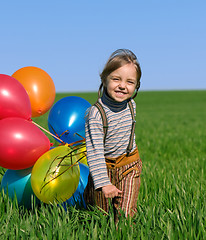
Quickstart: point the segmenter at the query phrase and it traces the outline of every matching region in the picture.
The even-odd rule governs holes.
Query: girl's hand
[[[102,187],[102,191],[106,199],[107,198],[111,198],[118,197],[120,193],[121,195],[122,191],[121,191],[113,185],[107,185]]]

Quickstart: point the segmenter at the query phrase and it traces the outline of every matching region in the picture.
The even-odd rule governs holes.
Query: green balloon
[[[34,165],[31,174],[31,185],[34,193],[37,197],[39,199],[45,203],[62,202],[66,201],[68,199],[73,195],[77,188],[79,183],[80,173],[79,164],[77,163],[77,159],[75,155],[75,151],[67,145],[63,145],[65,146],[60,146],[50,150],[41,156]]]

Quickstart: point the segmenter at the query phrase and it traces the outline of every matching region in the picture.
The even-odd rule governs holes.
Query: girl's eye
[[[112,78],[113,81],[119,81],[119,78]]]
[[[132,85],[136,83],[133,81],[127,81],[129,82],[127,83]]]

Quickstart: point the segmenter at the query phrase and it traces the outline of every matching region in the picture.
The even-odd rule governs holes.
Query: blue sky
[[[137,55],[142,69],[141,90],[165,90],[188,89],[206,89],[206,1],[202,0],[130,0],[125,1],[119,0],[92,1],[48,0],[23,1],[8,0],[0,2],[0,73],[11,75],[17,70],[26,66],[34,66],[39,67],[46,71],[52,78],[56,87],[56,92],[70,92],[97,91],[100,82],[99,75],[110,54],[118,48],[129,48]]]

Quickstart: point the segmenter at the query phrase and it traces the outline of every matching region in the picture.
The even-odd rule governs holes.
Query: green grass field
[[[67,212],[61,206],[41,204],[29,210],[17,206],[16,202],[1,193],[0,198],[0,239],[7,239],[110,239],[206,239],[206,158],[206,91],[164,91],[160,92],[140,92],[136,98],[137,110],[136,140],[143,164],[143,169],[141,186],[137,204],[139,213],[132,219],[121,217],[116,229],[111,215],[103,215],[97,208],[92,211],[80,210],[70,207]],[[75,93],[71,94],[57,94],[56,101],[63,97],[71,95],[83,97],[91,103],[95,102],[97,94],[91,93]],[[47,113],[43,116],[33,120],[48,129],[47,124]],[[6,169],[0,168],[0,182]],[[56,141],[50,136],[51,143]]]

